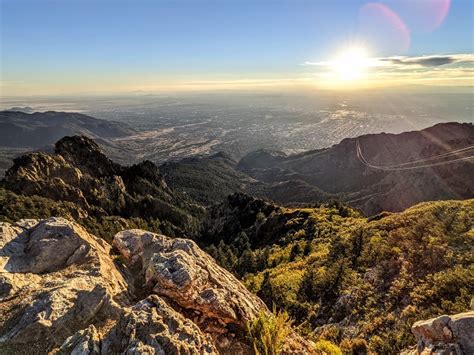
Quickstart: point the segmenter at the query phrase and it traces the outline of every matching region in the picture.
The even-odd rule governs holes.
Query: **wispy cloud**
[[[469,64],[474,64],[474,54],[452,54],[448,55],[437,55],[415,56],[399,56],[381,57],[367,58],[367,66],[373,67],[384,66],[391,66],[424,67],[434,67],[443,66],[460,63]],[[332,61],[307,61],[302,64],[304,66],[311,66],[328,67],[334,64]]]
[[[457,63],[467,63],[474,64],[474,54],[453,54],[451,55],[440,55],[418,56],[398,56],[381,58],[377,58],[377,61],[384,62],[398,66],[408,66],[431,67],[445,66],[447,65]]]

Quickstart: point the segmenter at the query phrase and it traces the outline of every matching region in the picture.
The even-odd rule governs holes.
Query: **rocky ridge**
[[[184,229],[193,224],[191,211],[196,208],[185,195],[170,190],[155,164],[147,161],[128,167],[121,166],[108,158],[94,141],[84,136],[65,137],[57,142],[55,148],[55,153],[49,153],[39,152],[27,154],[14,160],[14,165],[7,171],[3,183],[4,187],[14,192],[30,196],[36,195],[58,201],[66,201],[75,203],[88,213],[100,216],[115,215],[127,218],[133,217],[156,218],[169,221],[179,229]]]
[[[76,112],[57,112],[53,111],[41,112],[35,112],[31,107],[14,107],[8,110],[0,111],[0,177],[4,174],[12,164],[14,158],[25,153],[38,150],[45,151],[51,151],[55,142],[66,136],[83,135],[100,142],[101,147],[116,161],[126,164],[134,163],[133,155],[121,145],[114,142],[115,139],[138,134],[136,130],[124,123],[100,119]]]
[[[369,215],[373,215],[383,211],[397,212],[424,201],[472,198],[474,193],[472,174],[472,160],[460,160],[447,164],[440,163],[456,159],[471,157],[474,143],[474,125],[470,123],[460,123],[452,122],[439,124],[422,130],[393,134],[380,133],[345,139],[329,148],[291,155],[263,150],[250,153],[240,160],[238,166],[241,170],[262,183],[272,184],[292,182],[305,183],[306,191],[311,191],[308,187],[319,188],[319,200],[334,198],[345,201]],[[274,199],[284,203],[295,202],[308,202],[303,194],[294,193],[291,189],[285,193],[277,194]],[[359,156],[358,146],[363,156]]]
[[[0,277],[1,281],[0,332],[0,353],[12,354],[45,353],[102,354],[178,354],[251,353],[252,349],[245,335],[247,321],[268,310],[261,300],[252,294],[231,274],[219,266],[191,240],[168,237],[139,230],[122,231],[115,236],[113,244],[120,255],[111,257],[111,246],[104,241],[90,234],[77,224],[62,218],[51,218],[46,220],[23,220],[13,224],[0,222]],[[311,345],[294,334],[288,340],[285,352],[302,353],[311,352]]]

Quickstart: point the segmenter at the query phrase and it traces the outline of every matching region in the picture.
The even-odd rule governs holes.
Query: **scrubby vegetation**
[[[8,190],[0,188],[0,221],[10,222],[14,222],[20,219],[42,219],[54,216],[67,218],[75,221],[83,226],[90,232],[111,242],[114,235],[119,231],[125,229],[138,228],[174,236],[179,234],[177,228],[170,223],[156,219],[130,218],[125,218],[118,216],[111,216],[99,213],[91,215],[73,203],[64,201],[54,201],[47,198],[36,196],[28,196],[18,195]]]
[[[230,157],[223,153],[218,153],[209,157],[195,157],[184,159],[178,162],[166,162],[159,167],[161,173],[169,185],[174,191],[178,191],[184,193],[199,203],[205,205],[210,205],[221,201],[233,192],[242,191],[244,186],[248,183],[249,177],[235,169],[236,162]]]
[[[291,322],[287,312],[283,311],[276,311],[274,307],[273,313],[267,315],[265,312],[261,311],[258,317],[248,323],[247,327],[251,345],[253,343],[254,350],[257,355],[276,355],[281,353],[287,337],[291,332]]]
[[[318,341],[317,341],[315,345],[315,349],[318,353],[328,355],[342,355],[342,352],[340,348],[331,342],[323,339]]]
[[[402,213],[384,215],[370,221],[357,211],[339,203],[324,204],[317,208],[293,209],[278,207],[241,195],[233,195],[224,203],[214,208],[205,241],[210,244],[207,249],[219,263],[243,279],[247,286],[268,304],[287,311],[302,333],[315,340],[326,339],[339,345],[347,353],[359,353],[370,351],[381,353],[391,353],[399,351],[414,342],[409,329],[414,321],[446,313],[457,313],[467,309],[474,290],[473,238],[474,200],[423,203]]]

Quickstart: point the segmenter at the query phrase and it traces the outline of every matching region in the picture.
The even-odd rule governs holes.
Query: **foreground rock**
[[[12,224],[0,222],[0,354],[45,354],[49,352],[65,354],[214,354],[218,353],[239,354],[253,353],[245,332],[246,322],[267,309],[261,300],[254,296],[228,272],[220,267],[192,241],[167,237],[138,230],[125,231],[117,234],[113,244],[120,252],[126,266],[117,267],[110,255],[110,245],[90,234],[77,224],[61,218],[51,218],[43,221],[27,220]],[[294,334],[288,340],[286,352],[307,353],[311,351],[310,345]]]
[[[403,353],[406,354],[461,354],[474,354],[474,311],[471,311],[450,316],[446,315],[431,319],[416,322],[412,327],[412,332],[418,343],[415,349]]]
[[[103,340],[101,350],[102,354],[115,354],[119,353],[132,354],[216,354],[217,350],[210,336],[202,332],[198,326],[173,309],[160,297],[152,295],[134,305],[131,310]]]
[[[215,263],[213,259],[199,248],[193,241],[179,238],[172,239],[165,236],[140,230],[128,230],[117,233],[114,239],[113,246],[119,251],[126,263],[131,269],[136,270],[134,283],[138,286],[163,297],[173,303],[175,308],[180,309],[182,313],[186,314],[206,333],[211,335],[214,342],[220,352],[241,353],[252,352],[250,348],[241,340],[245,339],[247,322],[258,316],[261,311],[269,312],[266,305],[257,297],[251,293],[230,273]],[[311,345],[293,333],[287,341],[286,351],[311,352]]]
[[[262,301],[251,293],[231,274],[215,263],[213,259],[199,248],[193,241],[179,238],[172,239],[165,236],[139,230],[130,230],[117,233],[113,245],[119,250],[129,266],[139,266],[145,285],[153,289],[154,293],[162,296],[166,296],[185,309],[192,309],[199,312],[200,316],[198,320],[202,326],[211,329],[215,327],[222,328],[222,325],[233,324],[245,329],[246,322],[258,316],[259,311],[267,308]]]
[[[59,346],[70,334],[87,327],[93,322],[100,328],[119,317],[119,303],[127,303],[127,284],[109,257],[110,246],[103,241],[91,235],[74,223],[61,219],[52,218],[38,223],[34,221],[21,222],[14,225],[0,223],[0,291],[0,353],[27,353],[29,348],[38,349],[36,353]]]

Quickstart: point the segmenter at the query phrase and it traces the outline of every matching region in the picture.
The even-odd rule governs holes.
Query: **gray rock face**
[[[131,310],[102,341],[102,354],[109,354],[123,353],[128,354],[142,353],[161,354],[215,354],[217,351],[210,336],[203,333],[196,324],[171,308],[167,303],[156,295],[152,295],[137,303]]]
[[[428,354],[432,353],[441,354],[474,354],[474,311],[471,311],[450,316],[446,315],[431,319],[416,322],[412,327],[412,332],[418,342],[417,350],[413,352],[406,352],[410,354],[420,352]]]
[[[60,218],[53,218],[40,222],[30,228],[4,223],[0,223],[0,274],[2,307],[0,307],[0,352],[20,352],[34,344],[45,349],[59,345],[72,333],[86,327],[97,318],[105,315],[112,319],[118,317],[118,302],[123,302],[126,298],[127,284],[109,257],[110,246],[103,241],[91,235],[76,224]]]
[[[101,350],[100,347],[100,337],[97,330],[94,325],[90,325],[88,328],[81,330],[77,332],[73,335],[67,338],[60,348],[58,352],[59,354],[86,355],[99,355]]]
[[[15,164],[7,173],[5,177],[5,183],[7,187],[20,193],[28,195],[39,195],[49,197],[57,200],[62,199],[62,200],[74,202],[83,207],[88,206],[87,201],[82,192],[77,186],[84,183],[84,177],[80,170],[72,166],[61,157],[44,153],[32,153],[15,159]]]
[[[117,234],[114,243],[130,268],[116,266],[110,255],[111,246],[87,232],[77,224],[62,218],[51,218],[43,221],[25,220],[14,224],[0,223],[0,354],[41,354],[45,353],[82,355],[117,354],[246,354],[252,352],[245,335],[245,324],[261,310],[267,311],[262,301],[250,293],[228,272],[220,267],[191,240],[173,239],[139,230],[125,231]],[[307,353],[310,345],[293,334],[289,340],[288,352]],[[135,287],[140,280],[144,287]]]
[[[0,353],[28,353],[33,346],[38,349],[37,353],[46,353],[50,349],[56,349],[63,354],[145,354],[196,353],[209,354],[217,352],[210,337],[203,333],[197,325],[174,310],[163,300],[155,295],[134,304],[129,296],[131,289],[113,262],[109,254],[111,248],[106,242],[91,235],[76,224],[61,218],[52,218],[44,221],[25,221],[14,225],[6,223],[0,223],[0,273],[2,305],[0,309]]]
[[[268,312],[266,305],[257,297],[248,291],[231,273],[217,265],[213,259],[199,248],[193,241],[179,238],[172,239],[165,236],[140,230],[127,230],[115,234],[113,245],[120,253],[129,267],[138,271],[139,279],[134,281],[136,285],[142,283],[143,287],[173,303],[183,314],[187,314],[198,327],[211,336],[219,353],[240,354],[253,353],[253,349],[246,344],[245,336],[247,322],[257,316],[261,311]],[[311,353],[312,345],[292,332],[288,338],[284,353]]]
[[[256,317],[261,310],[267,310],[265,304],[258,298],[252,294],[230,273],[216,264],[212,258],[204,252],[191,240],[177,238],[172,239],[165,236],[139,230],[129,230],[120,232],[115,236],[113,244],[120,252],[130,266],[140,264],[146,285],[153,288],[153,293],[170,298],[180,306],[187,309],[191,309],[200,313],[200,322],[211,327],[216,325],[216,321],[223,325],[231,323],[245,329],[246,322]]]

